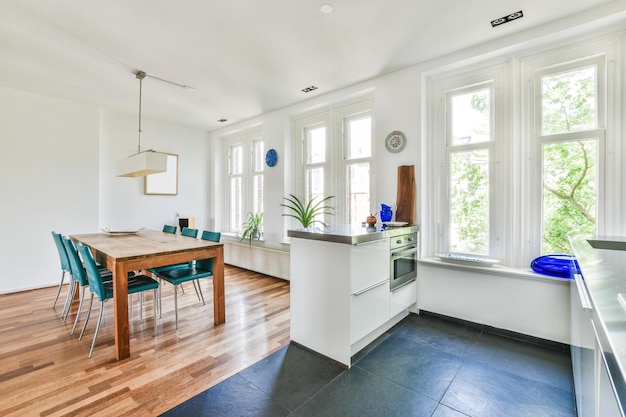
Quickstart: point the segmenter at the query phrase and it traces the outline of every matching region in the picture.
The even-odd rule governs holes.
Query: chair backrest
[[[197,238],[198,232],[198,230],[185,227],[183,227],[181,233],[183,236]]]
[[[219,242],[221,238],[221,234],[220,232],[216,232],[208,231],[204,230],[201,236],[201,239],[210,241]]]
[[[172,225],[164,225],[163,228],[163,232],[174,234],[176,233],[177,229],[177,227]]]
[[[71,267],[67,253],[65,247],[63,243],[63,238],[61,234],[52,231],[52,236],[56,246],[60,260],[62,270],[69,272],[71,275]]]
[[[203,231],[202,236],[201,234],[201,239],[215,242],[219,242],[221,238],[221,232]],[[207,270],[212,272],[213,268],[213,259],[211,258],[209,259],[204,259],[196,261],[196,266],[202,269]]]
[[[63,242],[69,261],[71,268],[71,275],[73,279],[79,282],[81,286],[89,285],[86,274],[81,262],[77,251],[72,241],[67,238],[63,238]]]
[[[98,297],[101,302],[106,299],[106,293],[101,278],[89,247],[79,244],[78,246],[78,250],[82,259],[86,271],[89,287],[91,292],[98,296]]]

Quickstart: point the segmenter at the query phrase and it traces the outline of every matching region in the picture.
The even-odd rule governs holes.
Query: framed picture
[[[178,187],[178,155],[172,154],[168,154],[167,159],[167,171],[160,173],[148,175],[144,177],[144,193],[147,195],[177,195]]]

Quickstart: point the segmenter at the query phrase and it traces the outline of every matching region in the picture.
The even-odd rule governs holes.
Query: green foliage
[[[257,213],[248,212],[248,220],[241,225],[243,230],[240,241],[247,239],[249,242],[250,247],[251,247],[253,239],[258,240],[263,236],[262,228],[263,212]]]
[[[544,171],[543,194],[544,203],[543,224],[543,253],[570,253],[567,234],[580,234],[591,235],[595,233],[596,220],[595,216],[596,204],[596,140],[591,140],[584,141],[551,143],[544,146]]]
[[[487,150],[482,149],[473,151],[454,153],[451,158],[451,191],[450,200],[451,250],[455,251],[482,254],[489,254],[489,186],[488,163],[489,154]]]
[[[593,136],[585,140],[543,142],[542,216],[542,253],[570,253],[568,234],[580,234],[593,235],[596,230],[597,168],[598,142]],[[475,253],[489,253],[489,184],[488,161],[489,155],[487,150],[476,150],[450,154],[450,250]],[[541,134],[547,138],[551,135],[597,129],[597,90],[596,67],[590,66],[544,76],[541,82]],[[489,107],[488,96],[481,90],[473,93],[469,99],[471,109],[489,119]],[[486,134],[479,129],[480,125],[475,123],[472,135]]]
[[[313,224],[318,223],[324,226],[328,226],[323,221],[318,219],[318,217],[326,215],[334,215],[334,207],[325,204],[335,196],[328,196],[314,203],[314,199],[310,200],[305,204],[299,197],[289,194],[289,197],[283,197],[287,204],[280,204],[293,212],[287,214],[283,214],[283,216],[291,217],[297,220],[301,224],[303,228],[310,228]]]
[[[577,131],[586,130],[596,128],[596,81],[595,66],[544,77],[542,83],[542,131],[545,135]]]

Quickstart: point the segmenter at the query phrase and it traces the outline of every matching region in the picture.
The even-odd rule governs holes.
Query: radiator
[[[228,241],[223,241],[224,245],[224,262],[228,264],[286,280],[290,279],[290,255],[289,251],[259,246],[254,246],[250,247],[248,243],[243,243]]]

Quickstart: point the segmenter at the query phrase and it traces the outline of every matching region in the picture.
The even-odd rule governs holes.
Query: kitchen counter
[[[419,225],[410,225],[399,227],[388,227],[377,223],[373,228],[350,225],[338,225],[321,228],[317,228],[293,230],[288,230],[288,236],[292,238],[296,238],[316,240],[338,243],[342,243],[354,245],[373,241],[419,231]]]
[[[626,405],[626,263],[626,247],[623,243],[623,239],[616,240],[600,237],[588,240],[583,237],[577,237],[570,240],[574,253],[579,264],[584,281],[579,281],[587,291],[590,303],[591,319],[601,353],[611,381],[612,389],[622,411]]]
[[[292,341],[348,367],[354,363],[355,355],[407,316],[417,300],[417,285],[415,280],[397,288],[391,287],[391,249],[394,238],[411,233],[418,233],[418,226],[367,229],[363,227],[355,227],[344,225],[311,231],[299,230],[290,230],[290,279],[291,315],[290,336]]]

